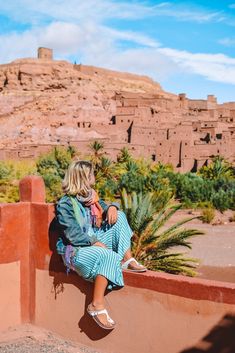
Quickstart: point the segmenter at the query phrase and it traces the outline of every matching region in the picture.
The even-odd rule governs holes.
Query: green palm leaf
[[[121,197],[122,208],[126,214],[128,221],[134,233],[132,244],[132,250],[133,254],[136,258],[150,269],[168,272],[168,273],[183,274],[191,276],[196,275],[195,271],[197,260],[187,257],[182,253],[173,253],[172,250],[179,246],[191,249],[191,237],[203,234],[203,232],[196,229],[185,229],[181,226],[198,217],[191,217],[178,222],[165,229],[166,224],[171,218],[182,206],[178,204],[174,204],[171,198],[160,211],[158,201],[156,198],[157,194],[149,192],[145,194],[141,193],[138,194],[134,193],[128,195],[126,190],[122,190]]]

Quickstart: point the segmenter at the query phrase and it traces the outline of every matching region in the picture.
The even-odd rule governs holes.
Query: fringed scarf
[[[91,189],[87,197],[78,196],[77,194],[77,199],[83,204],[87,207],[90,207],[91,222],[93,226],[95,226],[99,228],[101,225],[102,220],[103,210],[98,201],[99,201],[99,197],[97,193],[94,189]]]

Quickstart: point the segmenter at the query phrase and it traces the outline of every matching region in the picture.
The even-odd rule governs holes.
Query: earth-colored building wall
[[[129,73],[119,72],[106,69],[103,68],[86,65],[79,64],[75,64],[74,67],[77,70],[81,72],[91,76],[94,75],[100,75],[109,76],[117,78],[125,79],[126,80],[130,79],[133,80],[137,80],[146,81],[147,83],[152,82],[153,82],[152,79],[146,76],[141,76]],[[159,88],[160,90],[160,86],[159,84]]]
[[[156,146],[156,153],[148,156],[150,157],[156,154],[161,162],[171,162],[175,168],[181,171],[188,171],[188,166],[195,166],[195,159],[198,166],[211,159],[211,156],[220,154],[232,160],[235,153],[235,148],[231,139],[232,133],[230,129],[229,135],[223,130],[228,127],[220,125],[218,116],[230,112],[228,109],[220,108],[215,97],[211,95],[205,100],[193,100],[187,99],[185,95],[180,95],[178,101],[173,101],[168,99],[156,98],[154,104],[144,106],[140,100],[134,99],[133,93],[129,98],[123,98],[120,94],[117,98],[122,104],[117,108],[116,123],[119,128],[129,130],[129,136],[128,140],[130,147],[141,142],[145,147],[145,153],[147,153],[147,146],[151,147],[151,152]],[[182,102],[185,109],[185,121],[182,117],[182,110],[179,114],[176,109],[182,108]],[[195,118],[191,119],[187,109],[193,111]],[[223,124],[232,122],[227,119]],[[221,137],[216,138],[222,134],[222,141],[220,141]],[[185,143],[189,145],[185,149]],[[170,106],[171,110],[166,111]],[[187,161],[191,157],[191,162]],[[182,152],[182,144],[184,149]],[[186,159],[183,164],[184,157]]]
[[[49,60],[28,59],[6,65],[1,65],[0,72],[0,111],[1,121],[5,128],[1,135],[0,158],[5,159],[32,159],[58,145],[64,146],[73,145],[77,146],[82,154],[89,152],[89,145],[91,141],[98,140],[105,142],[105,147],[114,160],[120,151],[116,148],[111,152],[111,147],[113,143],[125,146],[136,154],[142,151],[145,158],[151,158],[162,153],[168,155],[167,161],[173,164],[178,171],[189,171],[180,167],[181,163],[176,159],[175,155],[181,156],[180,146],[183,140],[190,140],[192,162],[205,158],[209,160],[211,155],[206,156],[206,152],[216,154],[220,153],[231,162],[235,163],[235,146],[233,137],[235,132],[235,102],[219,104],[213,95],[209,95],[206,100],[192,100],[187,98],[185,94],[175,95],[165,92],[149,78],[83,65],[72,65],[68,63]],[[22,124],[8,134],[8,128],[7,123],[14,120],[16,114]],[[121,89],[106,89],[102,85],[121,81]],[[123,90],[131,90],[137,80],[140,89],[131,92]],[[162,152],[157,151],[162,142]],[[128,86],[128,80],[132,80],[132,86]],[[177,148],[177,151],[171,153],[172,148]],[[3,85],[7,79],[7,88]],[[43,144],[39,136],[43,136]],[[136,146],[141,146],[139,152]]]

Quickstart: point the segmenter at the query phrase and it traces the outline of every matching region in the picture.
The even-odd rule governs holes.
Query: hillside
[[[235,103],[230,103],[226,105],[218,105],[214,96],[208,96],[208,100],[189,100],[183,95],[178,96],[170,93],[164,92],[160,85],[148,77],[114,71],[83,65],[74,65],[68,62],[43,59],[22,59],[0,66],[0,155],[1,159],[12,158],[32,158],[56,145],[75,145],[82,151],[86,152],[88,143],[91,139],[101,139],[105,141],[106,151],[113,158],[123,146],[128,146],[135,155],[141,155],[165,162],[171,162],[177,168],[187,170],[193,167],[196,159],[202,164],[206,162],[211,154],[222,153],[230,160],[234,160],[234,131]],[[228,148],[225,149],[223,141],[225,135]],[[193,155],[188,149],[194,145]],[[198,143],[201,147],[195,147]],[[204,122],[209,121],[209,125]],[[187,140],[186,145],[182,146]]]

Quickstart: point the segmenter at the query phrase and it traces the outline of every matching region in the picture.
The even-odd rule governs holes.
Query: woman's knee
[[[122,221],[128,222],[127,221],[126,214],[122,211],[118,210],[118,216],[117,221],[123,222]]]

